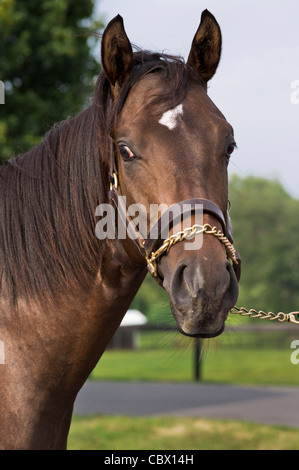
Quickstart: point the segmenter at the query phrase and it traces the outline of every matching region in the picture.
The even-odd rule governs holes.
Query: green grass
[[[73,417],[68,449],[137,450],[243,450],[256,449],[299,450],[299,429],[228,420],[166,417],[146,417],[104,416]],[[272,332],[231,332],[213,340],[205,342],[202,354],[202,381],[213,383],[258,385],[299,385],[299,365],[293,365],[290,360],[291,353],[290,344],[293,339],[299,339],[299,332],[280,332],[279,327]],[[174,332],[143,332],[140,339],[140,348],[135,351],[123,351],[107,350],[91,375],[90,380],[191,382],[193,378],[194,356],[194,342]]]
[[[263,347],[259,348],[255,345],[256,337],[252,333],[241,336],[230,335],[225,339],[209,341],[203,347],[201,371],[202,380],[206,382],[213,382],[258,385],[299,385],[299,366],[291,363],[290,358],[292,351],[290,347],[290,339],[285,339],[262,343]],[[134,351],[119,351],[107,350],[91,375],[91,380],[149,381],[189,382],[193,380],[194,358],[194,342],[183,338],[176,333],[147,333],[142,334],[140,350]]]
[[[68,444],[69,450],[169,450],[299,450],[299,430],[278,426],[273,426],[234,421],[205,419],[161,417],[96,416],[75,418],[72,423]]]

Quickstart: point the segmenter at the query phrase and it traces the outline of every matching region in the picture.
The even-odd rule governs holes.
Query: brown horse
[[[221,333],[230,308],[234,306],[238,294],[237,261],[231,246],[231,229],[227,212],[228,196],[227,165],[235,144],[232,128],[207,95],[207,83],[215,73],[221,54],[221,32],[216,20],[208,11],[204,11],[186,64],[182,59],[143,51],[133,53],[120,16],[109,22],[102,39],[102,56],[103,72],[99,75],[92,104],[77,116],[66,120],[53,128],[39,145],[28,152],[12,159],[0,169],[0,345],[0,449],[65,449],[74,401],[78,392],[103,353],[147,274],[147,259],[151,271],[169,295],[172,311],[181,332],[192,337],[212,337]],[[158,226],[159,241],[146,236],[107,237],[101,240],[95,236],[95,228],[99,220],[96,208],[104,203],[118,207],[118,215],[125,215],[128,225],[134,220],[120,205],[120,195],[126,195],[126,208],[137,202],[149,211],[152,204],[189,206],[186,216],[194,223],[196,205],[201,205],[207,235],[202,233],[202,246],[196,250],[185,249],[189,241],[177,243],[159,256],[153,256],[162,246],[160,218],[151,221]],[[175,216],[170,215],[170,233],[177,233]],[[224,232],[221,241],[214,234]]]

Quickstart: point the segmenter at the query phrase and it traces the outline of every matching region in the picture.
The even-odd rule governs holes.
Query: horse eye
[[[236,147],[236,146],[235,142],[234,144],[230,144],[227,149],[226,154],[228,156],[230,156],[232,154]]]
[[[124,160],[132,160],[135,156],[135,155],[130,149],[127,145],[119,145],[119,149],[121,156]]]

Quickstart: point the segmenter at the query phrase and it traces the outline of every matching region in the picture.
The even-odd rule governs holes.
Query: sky
[[[221,28],[223,42],[221,59],[217,72],[209,83],[208,94],[233,127],[238,148],[232,156],[229,170],[230,174],[236,173],[242,177],[253,175],[279,180],[292,196],[299,199],[299,4],[298,0],[153,0],[97,0],[96,15],[104,19],[106,23],[119,13],[123,17],[127,34],[132,43],[145,49],[155,50],[188,57],[192,40],[200,22],[201,12],[207,8],[216,18]]]

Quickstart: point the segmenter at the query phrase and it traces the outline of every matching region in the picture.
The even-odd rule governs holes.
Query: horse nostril
[[[171,287],[171,292],[173,297],[178,303],[185,302],[188,297],[194,300],[199,298],[202,289],[204,285],[204,279],[198,264],[194,265],[188,265],[184,263],[177,267],[172,278]]]
[[[175,274],[175,279],[178,284],[179,285],[180,285],[184,282],[185,276],[185,271],[187,267],[185,264],[182,264],[177,267]]]
[[[228,261],[227,260],[227,264],[226,268],[228,272],[230,277],[229,276],[230,281],[225,296],[223,300],[223,307],[228,310],[230,310],[234,305],[237,300],[239,291],[238,283],[236,277],[232,264]]]
[[[179,304],[179,303],[184,302],[186,296],[185,292],[185,288],[182,289],[182,286],[186,286],[185,276],[184,274],[187,267],[186,264],[182,264],[178,266],[177,266],[174,272],[171,280],[171,284],[170,288],[171,292],[171,296],[174,301]]]

